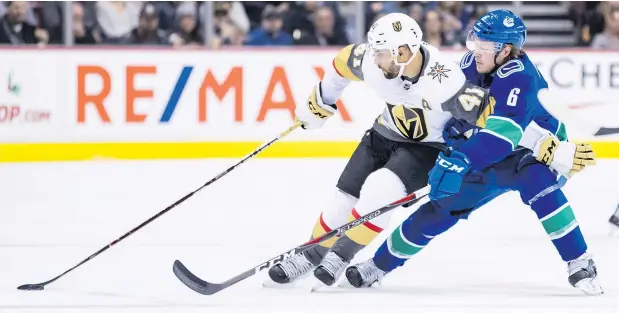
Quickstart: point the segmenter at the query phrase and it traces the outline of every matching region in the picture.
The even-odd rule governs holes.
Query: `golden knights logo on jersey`
[[[410,108],[403,105],[395,105],[387,104],[392,118],[396,126],[402,135],[414,141],[420,141],[424,139],[428,136],[428,132],[423,110],[419,108]]]

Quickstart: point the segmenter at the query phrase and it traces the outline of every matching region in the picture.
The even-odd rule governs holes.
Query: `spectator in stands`
[[[132,44],[149,45],[163,45],[168,44],[167,37],[165,31],[159,29],[159,18],[155,8],[152,4],[146,4],[139,15],[138,25],[139,26],[132,30],[129,36],[128,43]]]
[[[174,30],[177,25],[177,9],[185,5],[188,1],[149,1],[148,3],[152,4],[155,8],[159,19],[159,28],[167,31],[170,30]]]
[[[169,41],[176,47],[184,45],[203,45],[203,37],[198,25],[196,15],[197,11],[195,6],[185,5],[185,3],[179,6],[176,12],[174,31],[169,37]]]
[[[602,11],[604,19],[605,25],[603,32],[598,34],[593,38],[591,46],[594,49],[615,49],[619,50],[619,2],[606,2]]]
[[[72,11],[73,32],[74,40],[75,44],[95,44],[101,42],[101,36],[98,30],[97,30],[92,26],[88,26],[85,20],[85,9],[81,2],[72,2]]]
[[[37,44],[40,46],[44,46],[49,40],[49,35],[47,31],[27,22],[26,19],[26,15],[29,4],[23,1],[6,1],[4,3],[6,10],[4,16],[0,20],[0,44],[11,44],[15,45],[24,44]]]
[[[136,2],[122,1],[99,1],[96,6],[97,20],[105,39],[106,43],[121,43],[126,41],[131,31],[137,27],[140,11],[141,4]]]
[[[250,30],[253,30],[261,26],[262,18],[262,13],[267,5],[275,6],[280,14],[281,13],[283,17],[289,12],[290,6],[292,2],[284,1],[280,2],[276,1],[242,1],[242,5],[249,19],[250,23]]]
[[[226,46],[243,46],[246,41],[246,37],[245,32],[236,24],[230,20],[229,21],[223,22],[220,27],[220,44]]]
[[[470,20],[470,16],[469,12],[464,10],[462,2],[448,1],[440,2],[438,6],[440,18],[440,22],[442,25],[442,45],[447,47],[459,44],[463,27],[468,20]]]
[[[324,6],[318,8],[314,14],[314,19],[313,24],[314,32],[310,33],[305,33],[301,32],[292,35],[295,39],[295,44],[300,45],[340,46],[345,46],[350,44],[346,33],[342,30],[338,31],[335,26],[335,18],[333,10],[330,7]]]
[[[26,4],[25,21],[30,24],[34,26],[40,27],[41,26],[34,11],[33,4],[36,2],[30,1],[24,1]],[[7,7],[11,1],[0,1],[0,17],[4,16],[7,10]]]
[[[397,2],[372,1],[364,2],[365,8],[365,19],[366,23],[365,28],[366,32],[368,31],[372,24],[382,16],[391,13],[397,12],[399,7]]]
[[[216,21],[217,27],[221,27],[221,23],[227,22],[231,23],[238,28],[241,33],[246,34],[249,30],[250,26],[250,22],[248,17],[242,4],[238,1],[230,2],[232,1],[216,1],[218,2],[213,2],[215,19]],[[205,16],[205,7],[203,4],[200,9],[200,16]]]
[[[433,46],[438,47],[442,47],[443,45],[442,28],[440,16],[439,12],[435,10],[428,10],[424,17],[423,25],[423,29],[424,41]]]
[[[419,3],[413,3],[409,6],[408,11],[408,15],[420,24],[423,19],[424,15],[424,10],[423,6]]]
[[[345,22],[341,16],[337,13],[337,8],[338,2],[331,2],[305,1],[290,6],[290,8],[284,20],[284,30],[292,35],[295,40],[295,44],[307,45],[316,45],[320,44],[317,38],[321,36],[331,38],[328,42],[339,42],[330,44],[339,45],[340,42],[348,42],[345,26]],[[328,31],[333,35],[326,36],[320,35],[320,31],[315,26],[319,24],[325,28],[332,28]],[[330,9],[328,13],[323,9],[319,14],[318,10],[325,7]]]
[[[293,39],[291,35],[282,30],[283,24],[283,17],[281,12],[276,7],[268,5],[263,9],[261,27],[254,30],[249,33],[246,45],[251,46],[284,46],[293,44]]]
[[[570,2],[570,16],[577,31],[576,35],[577,39],[577,44],[581,46],[589,46],[593,37],[603,31],[604,27],[604,19],[602,11],[606,4],[602,4],[598,1],[583,2],[579,1]]]
[[[249,27],[249,21],[245,13],[244,8],[239,7],[240,3],[234,2],[214,2],[214,18],[211,20],[214,22],[216,37],[213,41],[213,48],[218,48],[225,45],[242,45],[245,39],[245,29]],[[202,6],[201,12],[203,12],[204,6]],[[205,13],[201,13],[202,16]]]
[[[96,2],[78,1],[73,1],[73,19],[77,21],[80,25],[74,25],[74,37],[79,37],[80,41],[76,38],[76,43],[80,44],[100,42],[100,39],[95,42],[89,37],[91,32],[97,32],[96,27],[96,14],[95,12]],[[46,1],[41,3],[41,21],[40,25],[46,29],[49,33],[50,39],[50,43],[58,44],[63,43],[64,28],[64,3],[61,1]],[[84,31],[81,30],[83,25]]]

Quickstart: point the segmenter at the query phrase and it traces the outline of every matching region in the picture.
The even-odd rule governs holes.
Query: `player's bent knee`
[[[360,203],[375,204],[375,209],[368,208],[363,211],[365,212],[358,212],[365,214],[379,208],[403,197],[407,194],[405,185],[395,173],[390,170],[385,168],[382,168],[369,175],[361,189]]]
[[[520,192],[521,199],[526,205],[530,205],[540,198],[551,193],[556,190],[561,189],[557,181],[557,176],[549,170],[551,169],[546,166],[539,163],[537,164],[530,165],[523,169],[520,175],[519,184],[518,188]]]
[[[351,213],[349,220],[356,219],[405,196],[406,190],[404,184],[395,173],[385,168],[381,168],[370,175],[366,180],[361,190],[361,196],[355,208]],[[350,230],[346,233],[349,238],[359,244],[366,245],[370,243],[382,230],[388,226],[390,214],[386,213],[360,226]]]
[[[337,190],[334,196],[333,202],[329,204],[326,208],[322,213],[322,218],[324,223],[331,229],[338,227],[346,223],[351,211],[355,206],[358,200],[358,199],[340,190]]]
[[[382,168],[369,175],[361,189],[361,197],[355,209],[357,214],[362,216],[403,197],[407,195],[405,185],[395,173],[386,168]],[[389,214],[385,214],[372,220],[372,223],[381,228],[386,227],[389,221]]]

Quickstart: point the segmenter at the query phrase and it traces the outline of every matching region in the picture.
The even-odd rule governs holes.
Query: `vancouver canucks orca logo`
[[[507,27],[513,27],[514,25],[514,19],[511,17],[505,17],[504,22],[503,20],[503,25]]]

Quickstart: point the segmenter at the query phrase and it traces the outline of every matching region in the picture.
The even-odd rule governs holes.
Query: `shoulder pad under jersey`
[[[333,61],[333,65],[338,74],[345,78],[355,81],[363,81],[362,61],[366,51],[366,44],[352,44],[340,50],[336,56]]]
[[[449,99],[441,104],[442,110],[451,113],[455,118],[467,121],[470,124],[485,128],[487,117],[494,112],[495,101],[493,97],[490,97],[489,90],[475,85],[467,81],[457,93]]]

